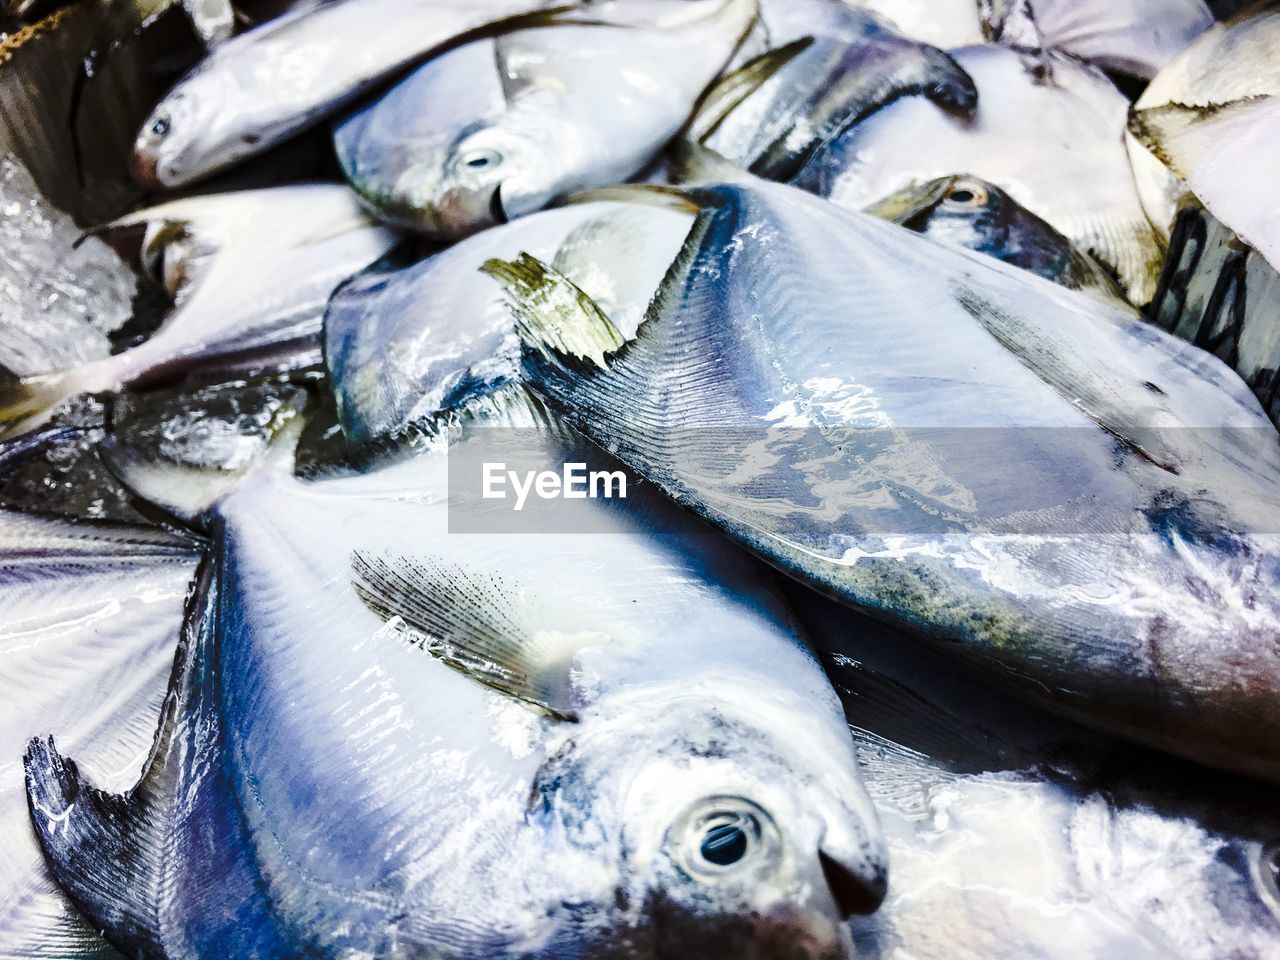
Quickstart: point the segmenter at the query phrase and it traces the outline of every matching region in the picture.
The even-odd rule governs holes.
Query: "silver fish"
[[[139,785],[119,796],[97,791],[47,738],[33,741],[26,756],[33,825],[58,880],[80,909],[124,952],[173,958],[402,956],[483,957],[848,957],[848,915],[874,910],[884,893],[885,863],[840,703],[760,571],[744,555],[645,495],[583,503],[609,533],[475,534],[452,532],[449,463],[466,438],[444,455],[426,454],[364,475],[307,484],[285,471],[260,474],[223,500],[213,511],[214,555],[197,590],[155,751]],[[533,452],[557,463],[577,455],[572,444],[514,396],[505,423],[524,424]]]
[[[124,789],[137,778],[154,736],[171,668],[183,606],[201,552],[197,541],[161,530],[115,523],[57,520],[0,511],[0,678],[0,832],[0,951],[7,957],[38,959],[117,957],[68,903],[49,871],[30,827],[21,757],[30,737],[52,733],[74,750],[96,781],[111,789]]]
[[[648,167],[687,121],[701,93],[726,64],[756,17],[756,0],[702,0],[674,3],[653,4],[652,22],[607,26],[612,8],[627,12],[626,4],[599,4],[589,8],[607,23],[521,31],[472,42],[435,59],[335,128],[335,147],[347,177],[373,211],[387,221],[446,241],[537,211],[555,199],[585,189],[623,182]]]
[[[534,12],[548,4],[532,0],[338,0],[330,3],[305,4],[218,46],[163,98],[143,124],[134,145],[132,168],[135,178],[146,186],[170,189],[183,186],[256,155],[333,114],[390,75],[463,34]]]
[[[982,253],[1073,289],[1087,290],[1110,303],[1125,302],[1114,281],[1094,258],[1079,250],[1054,228],[1013,201],[1003,190],[978,178],[960,175],[940,178],[925,185],[908,187],[870,207],[865,212],[904,226],[940,242]]]
[[[998,185],[1022,205],[1118,273],[1127,296],[1141,306],[1153,295],[1162,255],[1161,243],[1141,204],[1123,141],[1129,103],[1107,79],[1092,69],[1060,57],[1050,57],[1051,76],[1042,76],[1042,61],[996,45],[953,49],[952,56],[977,84],[980,104],[969,123],[958,121],[919,98],[900,99],[858,124],[817,154],[793,182],[850,209],[861,209],[904,187],[963,171]]]
[[[525,282],[510,285],[527,345],[526,368],[539,390],[581,430],[650,480],[797,578],[916,631],[986,675],[1075,718],[1203,762],[1270,778],[1280,777],[1275,705],[1280,686],[1277,532],[1273,492],[1280,475],[1280,439],[1247,387],[1222,362],[1145,324],[1140,318],[991,260],[948,249],[893,225],[841,209],[792,188],[760,182],[698,191],[705,209],[634,341],[626,346],[588,302],[539,289],[564,283],[535,262],[519,264]],[[540,332],[550,323],[577,333],[552,339]]]
[[[1135,171],[1147,177],[1148,189],[1158,195],[1161,189],[1160,170],[1152,171],[1140,158],[1144,146],[1179,177],[1171,191],[1165,186],[1165,197],[1189,188],[1213,215],[1263,254],[1272,266],[1280,267],[1280,230],[1275,213],[1280,202],[1272,173],[1280,156],[1275,133],[1280,120],[1280,10],[1265,5],[1230,22],[1213,27],[1157,75],[1133,107],[1129,128],[1143,147],[1133,146]],[[1165,216],[1171,220],[1172,206],[1166,199]]]
[[[345,285],[331,301],[325,320],[325,356],[337,404],[338,418],[351,449],[359,450],[390,442],[445,412],[461,409],[471,398],[520,379],[520,342],[501,291],[479,270],[490,258],[510,259],[523,252],[551,261],[560,250],[580,263],[567,267],[572,279],[589,292],[626,335],[634,335],[651,296],[692,226],[692,213],[615,201],[598,201],[547,211],[483,232],[410,267],[392,272],[366,274]],[[630,268],[624,274],[615,263],[599,265],[602,255],[626,261]],[[610,225],[607,237],[601,235],[602,220]]]
[[[772,179],[788,180],[827,142],[884,105],[902,97],[921,95],[945,110],[967,116],[977,105],[977,92],[971,78],[946,52],[902,37],[875,16],[853,9],[837,0],[768,1],[762,5],[762,16],[773,49],[726,76],[706,97],[687,137],[752,173]]]
[[[933,956],[940,941],[957,960],[1071,960],[1078,957],[1204,960],[1272,960],[1280,946],[1280,818],[1268,798],[1273,787],[1228,777],[1206,777],[1182,763],[1116,742],[1001,694],[884,626],[851,617],[847,609],[797,586],[787,591],[808,630],[836,652],[825,660],[855,732],[865,779],[887,831],[894,878],[883,908],[854,926],[857,955],[875,960]]]
[[[44,421],[62,403],[77,394],[110,391],[198,368],[207,370],[300,365],[319,361],[319,337],[324,308],[335,287],[386,252],[396,241],[395,235],[371,221],[345,186],[320,184],[223,194],[179,200],[132,214],[109,226],[117,230],[146,226],[141,259],[163,281],[176,306],[156,333],[136,348],[61,371],[29,377],[7,388],[0,415],[10,435],[28,430]]]

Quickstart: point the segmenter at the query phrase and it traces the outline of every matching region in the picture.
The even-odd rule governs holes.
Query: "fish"
[[[351,190],[336,184],[313,184],[180,199],[125,216],[105,228],[110,232],[142,230],[141,261],[174,299],[175,307],[152,337],[129,350],[66,369],[27,377],[0,390],[0,418],[7,436],[18,435],[44,423],[59,406],[78,394],[104,392],[173,378],[191,370],[224,371],[275,367],[294,368],[318,362],[320,329],[327,300],[339,284],[381,256],[399,241],[396,235],[367,218]]]
[[[369,272],[344,285],[331,300],[324,322],[325,357],[340,422],[349,450],[360,453],[399,443],[418,425],[428,425],[483,394],[521,379],[521,345],[503,295],[479,269],[491,258],[511,258],[524,251],[551,261],[562,248],[579,262],[568,268],[573,280],[588,290],[625,333],[633,335],[664,272],[685,240],[693,221],[692,212],[620,201],[597,200],[545,211],[482,232],[405,269]],[[599,263],[610,255],[630,266],[624,275],[613,263]]]
[[[1216,218],[1260,252],[1273,267],[1280,267],[1280,232],[1275,223],[1280,200],[1270,174],[1278,160],[1274,132],[1280,120],[1280,71],[1276,67],[1276,52],[1280,39],[1280,11],[1265,5],[1207,31],[1155,77],[1133,106],[1128,127],[1140,145],[1161,161],[1176,177],[1181,190],[1189,189]],[[1160,190],[1159,170],[1149,176],[1157,177],[1154,192]],[[1135,159],[1135,169],[1143,171],[1140,160]]]
[[[67,901],[51,875],[29,822],[22,757],[30,737],[53,733],[83,760],[85,771],[114,790],[130,785],[141,770],[159,721],[185,602],[202,551],[199,539],[181,532],[136,524],[43,517],[5,509],[0,512],[0,690],[5,707],[0,717],[0,939],[6,956],[50,960],[65,958],[119,958]]]
[[[1072,289],[1086,290],[1113,304],[1126,303],[1114,280],[1099,263],[1044,221],[1016,203],[1003,190],[978,178],[961,175],[940,178],[918,187],[909,187],[867,208],[867,213],[897,223],[938,241],[982,253]]]
[[[967,960],[1068,960],[1081,955],[1103,957],[1270,960],[1280,939],[1280,900],[1275,883],[1280,821],[1268,800],[1270,785],[1222,776],[1207,777],[1187,764],[1125,745],[1019,702],[967,675],[898,631],[850,615],[848,609],[796,585],[786,592],[806,629],[831,649],[823,662],[846,707],[868,788],[887,832],[894,878],[887,899],[875,915],[855,921],[856,955],[874,960],[931,955],[941,940],[949,956]]]
[[[1271,600],[1279,573],[1272,502],[1280,464],[1280,438],[1246,385],[1220,361],[1122,311],[986,257],[960,252],[787,186],[759,181],[693,189],[704,209],[632,342],[624,344],[586,295],[568,297],[561,274],[528,257],[499,271],[518,319],[528,382],[571,425],[665,492],[785,572],[850,606],[914,632],[991,681],[1092,726],[1213,766],[1275,781],[1280,775],[1274,704],[1280,691],[1280,611]]]
[[[165,957],[411,955],[510,957],[849,957],[848,916],[873,911],[885,894],[886,863],[840,702],[762,569],[746,555],[641,490],[626,498],[579,501],[601,527],[536,536],[451,531],[458,486],[450,483],[450,462],[468,442],[494,449],[480,428],[440,448],[342,478],[305,482],[284,465],[251,476],[210,510],[211,551],[192,599],[156,745],[140,783],[123,793],[104,793],[46,736],[30,741],[25,759],[32,823],[54,875],[74,903],[122,953]],[[537,462],[562,463],[581,449],[513,388],[488,400],[486,423],[517,429]]]
[[[542,209],[552,201],[586,189],[625,181],[646,169],[685,124],[704,88],[716,78],[756,19],[757,0],[666,1],[641,7],[653,10],[651,20],[611,26],[609,9],[627,12],[627,4],[599,4],[589,8],[606,22],[510,32],[468,43],[435,59],[336,126],[333,141],[346,177],[379,219],[447,242]]]
[[[1015,47],[1057,50],[1107,69],[1148,80],[1214,24],[1214,17],[1204,0],[1134,0],[1081,2],[1077,0],[1021,0],[1005,4],[993,4],[985,17],[987,37]]]
[[[1118,274],[1126,295],[1136,306],[1146,304],[1153,295],[1163,253],[1160,237],[1145,214],[1123,142],[1129,103],[1110,81],[1090,67],[1050,54],[1051,76],[1045,76],[1043,60],[995,44],[951,50],[951,55],[976,83],[980,100],[972,119],[962,123],[917,97],[897,100],[856,125],[818,152],[791,182],[849,209],[861,209],[907,186],[962,172],[990,181]]]
[[[977,89],[968,74],[944,51],[900,36],[879,18],[834,0],[801,0],[795,3],[766,0],[761,9],[772,49],[724,77],[707,96],[686,137],[740,167],[768,179],[788,180],[825,144],[876,110],[902,97],[921,96],[956,116],[969,116],[977,105]]]
[[[218,45],[161,99],[140,127],[130,160],[133,176],[141,185],[157,190],[184,187],[259,154],[327,118],[399,70],[409,67],[462,35],[524,16],[537,23],[556,18],[534,0],[340,0],[330,3],[304,4]]]

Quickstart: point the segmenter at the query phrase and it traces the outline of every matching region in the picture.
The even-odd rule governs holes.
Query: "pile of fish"
[[[69,6],[23,1],[6,6],[0,73],[0,959],[347,960],[382,958],[885,960],[1280,960],[1280,185],[1280,8],[1184,0],[331,0],[321,3],[88,0]],[[573,467],[591,467],[591,493],[568,493]],[[512,481],[518,499],[490,492],[491,467]]]

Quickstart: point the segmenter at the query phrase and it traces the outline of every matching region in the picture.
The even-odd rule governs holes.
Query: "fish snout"
[[[882,905],[887,893],[887,874],[883,867],[868,869],[866,864],[850,861],[820,849],[818,853],[819,862],[828,890],[835,904],[839,918],[845,920],[874,913]]]
[[[129,172],[134,181],[140,185],[153,190],[163,189],[164,184],[159,180],[158,167],[158,155],[154,148],[146,143],[137,143],[134,148],[131,155],[129,165]]]

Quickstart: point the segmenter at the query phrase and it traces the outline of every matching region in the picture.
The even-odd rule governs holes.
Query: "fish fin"
[[[575,653],[586,642],[604,640],[601,634],[540,630],[530,626],[526,599],[518,603],[511,598],[523,595],[497,576],[444,565],[432,559],[376,555],[356,550],[351,559],[353,588],[368,608],[396,628],[400,628],[408,640],[457,671],[558,720],[576,720],[577,706],[571,674]]]
[[[297,447],[305,426],[307,401],[305,393],[299,392],[297,396],[285,402],[276,410],[268,427],[270,436],[265,449],[258,459],[241,469],[223,470],[158,459],[153,450],[141,449],[121,440],[118,434],[107,438],[98,445],[102,461],[128,491],[183,521],[189,521],[204,515],[216,503],[251,477],[260,473],[293,474],[295,466]]]
[[[88,920],[128,957],[160,958],[174,955],[283,957],[287,955],[262,894],[245,827],[221,761],[224,742],[217,701],[216,611],[217,601],[212,559],[206,559],[190,596],[160,724],[141,779],[127,794],[109,793],[94,786],[48,736],[30,740],[24,762],[30,820],[54,878]]]
[[[1164,242],[1140,208],[1132,214],[1121,212],[1103,212],[1064,220],[1058,227],[1074,245],[1088,253],[1115,272],[1127,299],[1139,308],[1148,303],[1154,295],[1164,257]]]
[[[704,144],[694,141],[679,141],[672,146],[668,160],[668,171],[671,178],[680,183],[741,181],[753,179],[754,175]]]
[[[1180,150],[1176,149],[1177,143],[1200,125],[1219,118],[1223,114],[1241,106],[1256,103],[1266,98],[1254,97],[1205,106],[1171,102],[1143,109],[1131,108],[1128,123],[1129,132],[1145,147],[1172,171],[1184,180],[1193,172],[1179,163]]]
[[[607,355],[621,348],[625,341],[618,329],[592,298],[553,268],[526,253],[522,253],[513,261],[490,259],[480,269],[499,282],[506,292],[515,314],[518,331],[526,344],[537,345],[545,354],[590,361],[600,368],[605,368]]]
[[[727,75],[715,84],[705,93],[695,109],[690,126],[686,133],[686,140],[701,142],[713,133],[736,108],[788,63],[814,43],[813,37],[802,37],[756,57]]]

